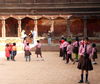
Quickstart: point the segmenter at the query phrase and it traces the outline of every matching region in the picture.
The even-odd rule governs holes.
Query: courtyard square
[[[31,62],[26,62],[24,57],[24,53],[18,53],[16,57],[16,61],[6,61],[6,57],[0,58],[0,84],[78,84],[78,82],[80,79],[80,70],[77,69],[77,63],[73,64],[71,61],[69,64],[65,64],[65,60],[64,62],[60,56],[59,58],[59,52],[44,52],[42,53],[44,58],[44,62],[41,58],[36,58],[36,56],[33,51],[32,53],[31,60],[32,58]],[[97,63],[99,64],[95,65],[92,66],[94,66],[94,70],[89,72],[89,78],[90,84],[100,84],[100,72],[99,74],[100,68],[100,59],[99,57],[100,53],[98,56]]]

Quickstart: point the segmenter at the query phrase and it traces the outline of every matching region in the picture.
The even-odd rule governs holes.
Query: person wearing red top
[[[9,61],[10,55],[10,48],[8,44],[6,44],[5,53],[5,55],[8,61]]]
[[[13,55],[12,54],[12,49],[13,45],[10,43],[9,42],[10,54],[10,58],[11,60]]]
[[[62,43],[63,55],[63,60],[65,60],[67,55],[66,49],[68,45],[68,43],[65,38],[63,43]]]

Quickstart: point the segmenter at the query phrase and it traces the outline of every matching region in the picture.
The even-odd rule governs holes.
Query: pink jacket
[[[41,48],[41,43],[37,43],[36,48]]]
[[[79,45],[83,45],[84,44],[84,40],[81,40],[79,43]]]
[[[73,47],[70,43],[67,47],[67,51],[66,49],[67,53],[68,54],[72,54],[73,52]]]
[[[63,43],[60,43],[59,48],[63,48]]]
[[[63,48],[68,46],[68,42],[64,41],[62,45]]]
[[[73,46],[76,47],[78,47],[78,41],[74,41],[76,42],[73,42]]]
[[[25,40],[23,41],[24,47],[26,46],[28,42]]]
[[[84,55],[85,51],[85,45],[86,47],[85,43],[83,47],[83,45],[80,45],[79,50],[79,55]],[[92,51],[92,47],[89,45],[87,45],[87,52],[86,50],[87,54],[91,55]]]
[[[29,50],[30,52],[30,46],[25,46],[25,50]]]
[[[91,56],[95,55],[94,54],[95,51],[96,53],[96,48],[92,48],[92,51]]]

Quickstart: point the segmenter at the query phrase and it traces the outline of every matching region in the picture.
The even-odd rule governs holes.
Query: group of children
[[[87,84],[88,80],[88,71],[93,70],[93,65],[91,64],[97,64],[95,61],[95,60],[97,57],[97,51],[96,44],[94,43],[90,43],[89,39],[87,38],[89,37],[87,37],[82,40],[80,42],[78,37],[76,37],[75,41],[73,43],[70,41],[66,41],[65,37],[64,39],[63,37],[60,41],[60,57],[63,57],[63,60],[66,60],[66,63],[69,63],[69,58],[73,63],[74,64],[76,62],[78,62],[78,64],[77,68],[81,70],[81,81],[80,79],[79,83],[83,83],[84,82],[83,77],[84,79],[84,71],[86,71],[86,76],[85,74],[86,78],[85,81]],[[72,54],[74,53],[75,55],[75,59],[72,58]],[[92,58],[92,62],[91,60]]]
[[[26,61],[27,63],[27,61],[31,61],[31,49],[29,45],[29,41],[28,43],[25,37],[23,42],[24,44],[24,49]],[[39,40],[37,40],[37,44],[35,46],[36,50],[35,48],[35,53],[37,56],[38,59],[39,54],[42,59],[41,46],[41,44]]]
[[[97,57],[97,51],[96,44],[94,43],[90,43],[89,39],[87,37],[83,39],[80,42],[78,37],[77,36],[75,40],[73,43],[70,41],[68,41],[64,38],[63,37],[60,41],[60,57],[63,57],[63,60],[66,60],[67,65],[69,62],[69,58],[73,63],[74,64],[76,62],[78,62],[78,64],[77,68],[81,70],[81,81],[80,79],[79,83],[83,83],[84,81],[84,72],[86,72],[86,73],[85,77],[86,75],[85,81],[87,84],[88,80],[88,71],[93,70],[93,65],[91,64],[98,64],[95,61],[95,60]],[[15,61],[15,57],[17,52],[16,43],[12,43],[14,44],[6,44],[6,48],[5,49],[7,60],[10,60],[11,57],[11,60]],[[27,41],[25,37],[23,41],[24,47],[24,49],[26,61],[31,61],[31,49],[28,42]],[[41,46],[41,44],[39,40],[37,40],[37,44],[35,46],[36,50],[35,48],[35,54],[37,55],[37,59],[39,54],[42,59]],[[75,59],[72,58],[72,54],[74,53],[75,55]],[[92,62],[91,60],[92,58]]]
[[[5,51],[5,55],[8,61],[11,59],[13,61],[15,61],[15,57],[17,53],[16,43],[12,43],[14,44],[6,44]]]
[[[11,44],[11,43],[7,44],[6,43],[5,51],[5,55],[7,59],[8,62],[10,60],[15,61],[15,57],[17,53],[17,50],[16,43]],[[25,37],[23,41],[24,47],[24,53],[26,60],[27,61],[31,61],[31,57],[32,53],[31,55],[31,49],[29,45],[29,41],[28,43]],[[36,50],[35,48],[35,53],[37,56],[38,59],[39,54],[42,59],[41,46],[41,44],[39,40],[37,40],[37,44],[35,46]],[[44,60],[43,58],[42,60]]]

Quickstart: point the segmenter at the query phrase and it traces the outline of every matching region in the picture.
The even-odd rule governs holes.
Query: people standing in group
[[[38,40],[37,39],[37,43],[35,47],[36,48],[35,51],[35,55],[36,53],[38,59],[39,55],[40,55],[41,59],[42,58],[41,45],[40,41]]]
[[[84,41],[84,43],[80,45],[79,50],[80,59],[79,57],[78,67],[77,65],[78,69],[82,70],[81,71],[81,81],[80,79],[79,83],[83,83],[84,81],[83,77],[84,79],[84,72],[86,72],[86,73],[85,77],[86,75],[85,82],[88,83],[88,71],[93,70],[93,67],[91,61],[91,54],[92,50],[90,49],[92,49],[88,38],[85,38]]]
[[[8,62],[10,59],[10,49],[9,44],[6,44],[5,52],[5,56],[6,56]]]
[[[73,52],[75,55],[75,61],[78,62],[78,58],[79,46],[80,42],[79,41],[79,37],[76,37],[75,40],[75,42],[73,42]]]
[[[29,61],[30,63],[31,59],[31,49],[28,42],[27,44],[26,42],[26,45],[24,49],[25,53],[26,62]]]
[[[96,63],[97,55],[97,51],[96,44],[94,42],[92,45],[92,54],[91,55],[93,60],[92,64],[98,64]]]
[[[67,47],[66,51],[67,51],[66,59],[66,63],[69,63],[69,58],[73,63],[74,64],[75,63],[72,57],[73,50],[73,46],[69,40]]]
[[[16,43],[13,43],[12,52],[12,60],[15,61],[15,57],[17,53],[17,50]]]

